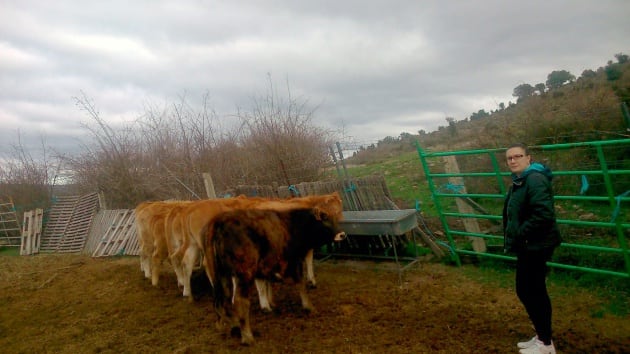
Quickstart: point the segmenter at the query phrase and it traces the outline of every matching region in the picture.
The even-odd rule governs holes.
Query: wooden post
[[[33,217],[34,211],[30,210],[23,213],[23,220],[22,231],[21,244],[20,255],[32,255],[32,239]]]
[[[452,155],[450,156],[445,156],[445,169],[447,173],[460,173],[456,158],[456,156]],[[463,220],[464,225],[467,232],[476,233],[481,233],[481,231],[477,219],[464,217]],[[469,237],[472,243],[473,251],[482,253],[487,251],[486,243],[484,239],[477,237]],[[473,208],[461,198],[456,198],[456,202],[459,212],[465,214],[470,214],[474,213]],[[449,177],[449,183],[454,185],[461,186],[460,192],[464,194],[467,193],[463,178],[461,177]]]
[[[205,190],[206,188],[207,197],[210,199],[216,199],[216,193],[214,187],[213,180],[210,173],[203,173],[202,175],[204,180]]]
[[[43,209],[37,207],[37,209],[24,212],[23,216],[24,220],[22,229],[20,255],[31,255],[39,253],[43,216]]]

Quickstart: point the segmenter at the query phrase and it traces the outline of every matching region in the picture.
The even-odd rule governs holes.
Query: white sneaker
[[[524,354],[556,354],[555,348],[552,341],[550,345],[546,345],[541,341],[535,338],[535,342],[532,346],[520,350],[519,353]]]
[[[537,335],[535,336],[529,340],[528,341],[518,342],[517,345],[518,348],[523,349],[528,348],[534,345],[535,345],[537,339],[538,339]]]

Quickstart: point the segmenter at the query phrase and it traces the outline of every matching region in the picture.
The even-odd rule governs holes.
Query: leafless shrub
[[[84,126],[92,134],[94,146],[86,146],[83,154],[71,159],[75,177],[74,181],[84,190],[103,190],[109,208],[129,208],[144,200],[205,198],[206,194],[202,173],[211,173],[216,191],[223,191],[240,184],[292,184],[316,179],[320,170],[328,161],[329,133],[311,123],[313,111],[307,109],[307,102],[294,99],[289,94],[287,99],[280,98],[270,85],[270,90],[263,99],[255,99],[252,111],[239,111],[235,116],[240,124],[230,129],[223,129],[215,112],[209,108],[209,95],[204,95],[200,109],[194,109],[183,95],[177,103],[163,107],[151,106],[145,107],[145,114],[131,124],[117,128],[108,125],[85,94],[75,99],[77,106],[86,112],[93,124]]]
[[[130,201],[143,200],[150,196],[149,190],[143,183],[143,168],[141,155],[137,153],[140,141],[131,126],[126,126],[119,129],[114,129],[104,121],[93,103],[83,92],[81,97],[75,97],[75,103],[81,109],[93,120],[94,125],[84,124],[85,128],[90,132],[94,140],[94,146],[84,145],[84,153],[77,157],[71,158],[70,162],[74,173],[74,181],[82,190],[101,191],[105,194],[108,208],[122,208],[130,206]]]
[[[17,142],[10,145],[11,150],[7,155],[0,158],[0,200],[6,201],[11,199],[18,208],[18,217],[21,218],[21,211],[37,208],[47,208],[50,204],[53,186],[58,182],[56,178],[62,165],[62,156],[56,155],[52,149],[47,146],[44,137],[40,138],[41,149],[35,156],[22,142],[22,135],[18,131]]]
[[[248,162],[251,175],[246,179],[262,184],[270,184],[274,182],[279,182],[289,185],[305,181],[311,181],[317,177],[319,172],[328,160],[328,147],[333,143],[330,139],[330,132],[315,126],[311,122],[314,111],[308,109],[308,101],[293,98],[287,86],[287,99],[284,99],[274,90],[270,80],[270,87],[266,96],[255,99],[253,109],[249,112],[239,112],[238,115],[244,125],[244,137],[243,146],[246,151],[253,152],[252,157]],[[260,174],[261,170],[268,173]]]

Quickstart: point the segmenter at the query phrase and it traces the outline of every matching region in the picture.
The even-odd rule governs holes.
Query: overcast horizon
[[[292,96],[305,101],[314,112],[313,124],[339,132],[339,139],[365,145],[403,133],[429,132],[447,124],[446,117],[462,120],[481,109],[489,112],[515,99],[512,89],[523,83],[542,84],[553,70],[568,70],[578,78],[585,69],[597,70],[619,53],[630,54],[630,0],[505,2],[497,0],[459,2],[437,1],[324,1],[303,3],[292,1],[115,1],[90,3],[64,0],[55,1],[5,1],[0,4],[0,122],[0,154],[6,153],[21,133],[25,146],[37,149],[43,136],[46,145],[63,152],[76,152],[88,131],[81,125],[92,120],[77,106],[74,98],[86,93],[107,123],[135,120],[145,112],[145,106],[177,103],[185,95],[189,104],[200,104],[205,93],[209,95],[209,106],[226,125],[238,110],[253,110],[254,98],[268,93],[270,79],[280,95],[289,89]]]

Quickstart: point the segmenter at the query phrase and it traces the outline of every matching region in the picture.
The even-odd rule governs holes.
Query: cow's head
[[[333,193],[322,196],[323,199],[318,204],[318,206],[327,212],[329,216],[333,218],[340,222],[343,218],[343,209],[342,200],[338,192]]]
[[[335,215],[331,215],[329,211],[324,209],[320,207],[314,207],[312,210],[313,216],[314,214],[316,220],[320,221],[324,227],[334,232],[334,241],[339,242],[345,239],[346,235],[344,231],[340,229],[339,224],[339,218]]]

